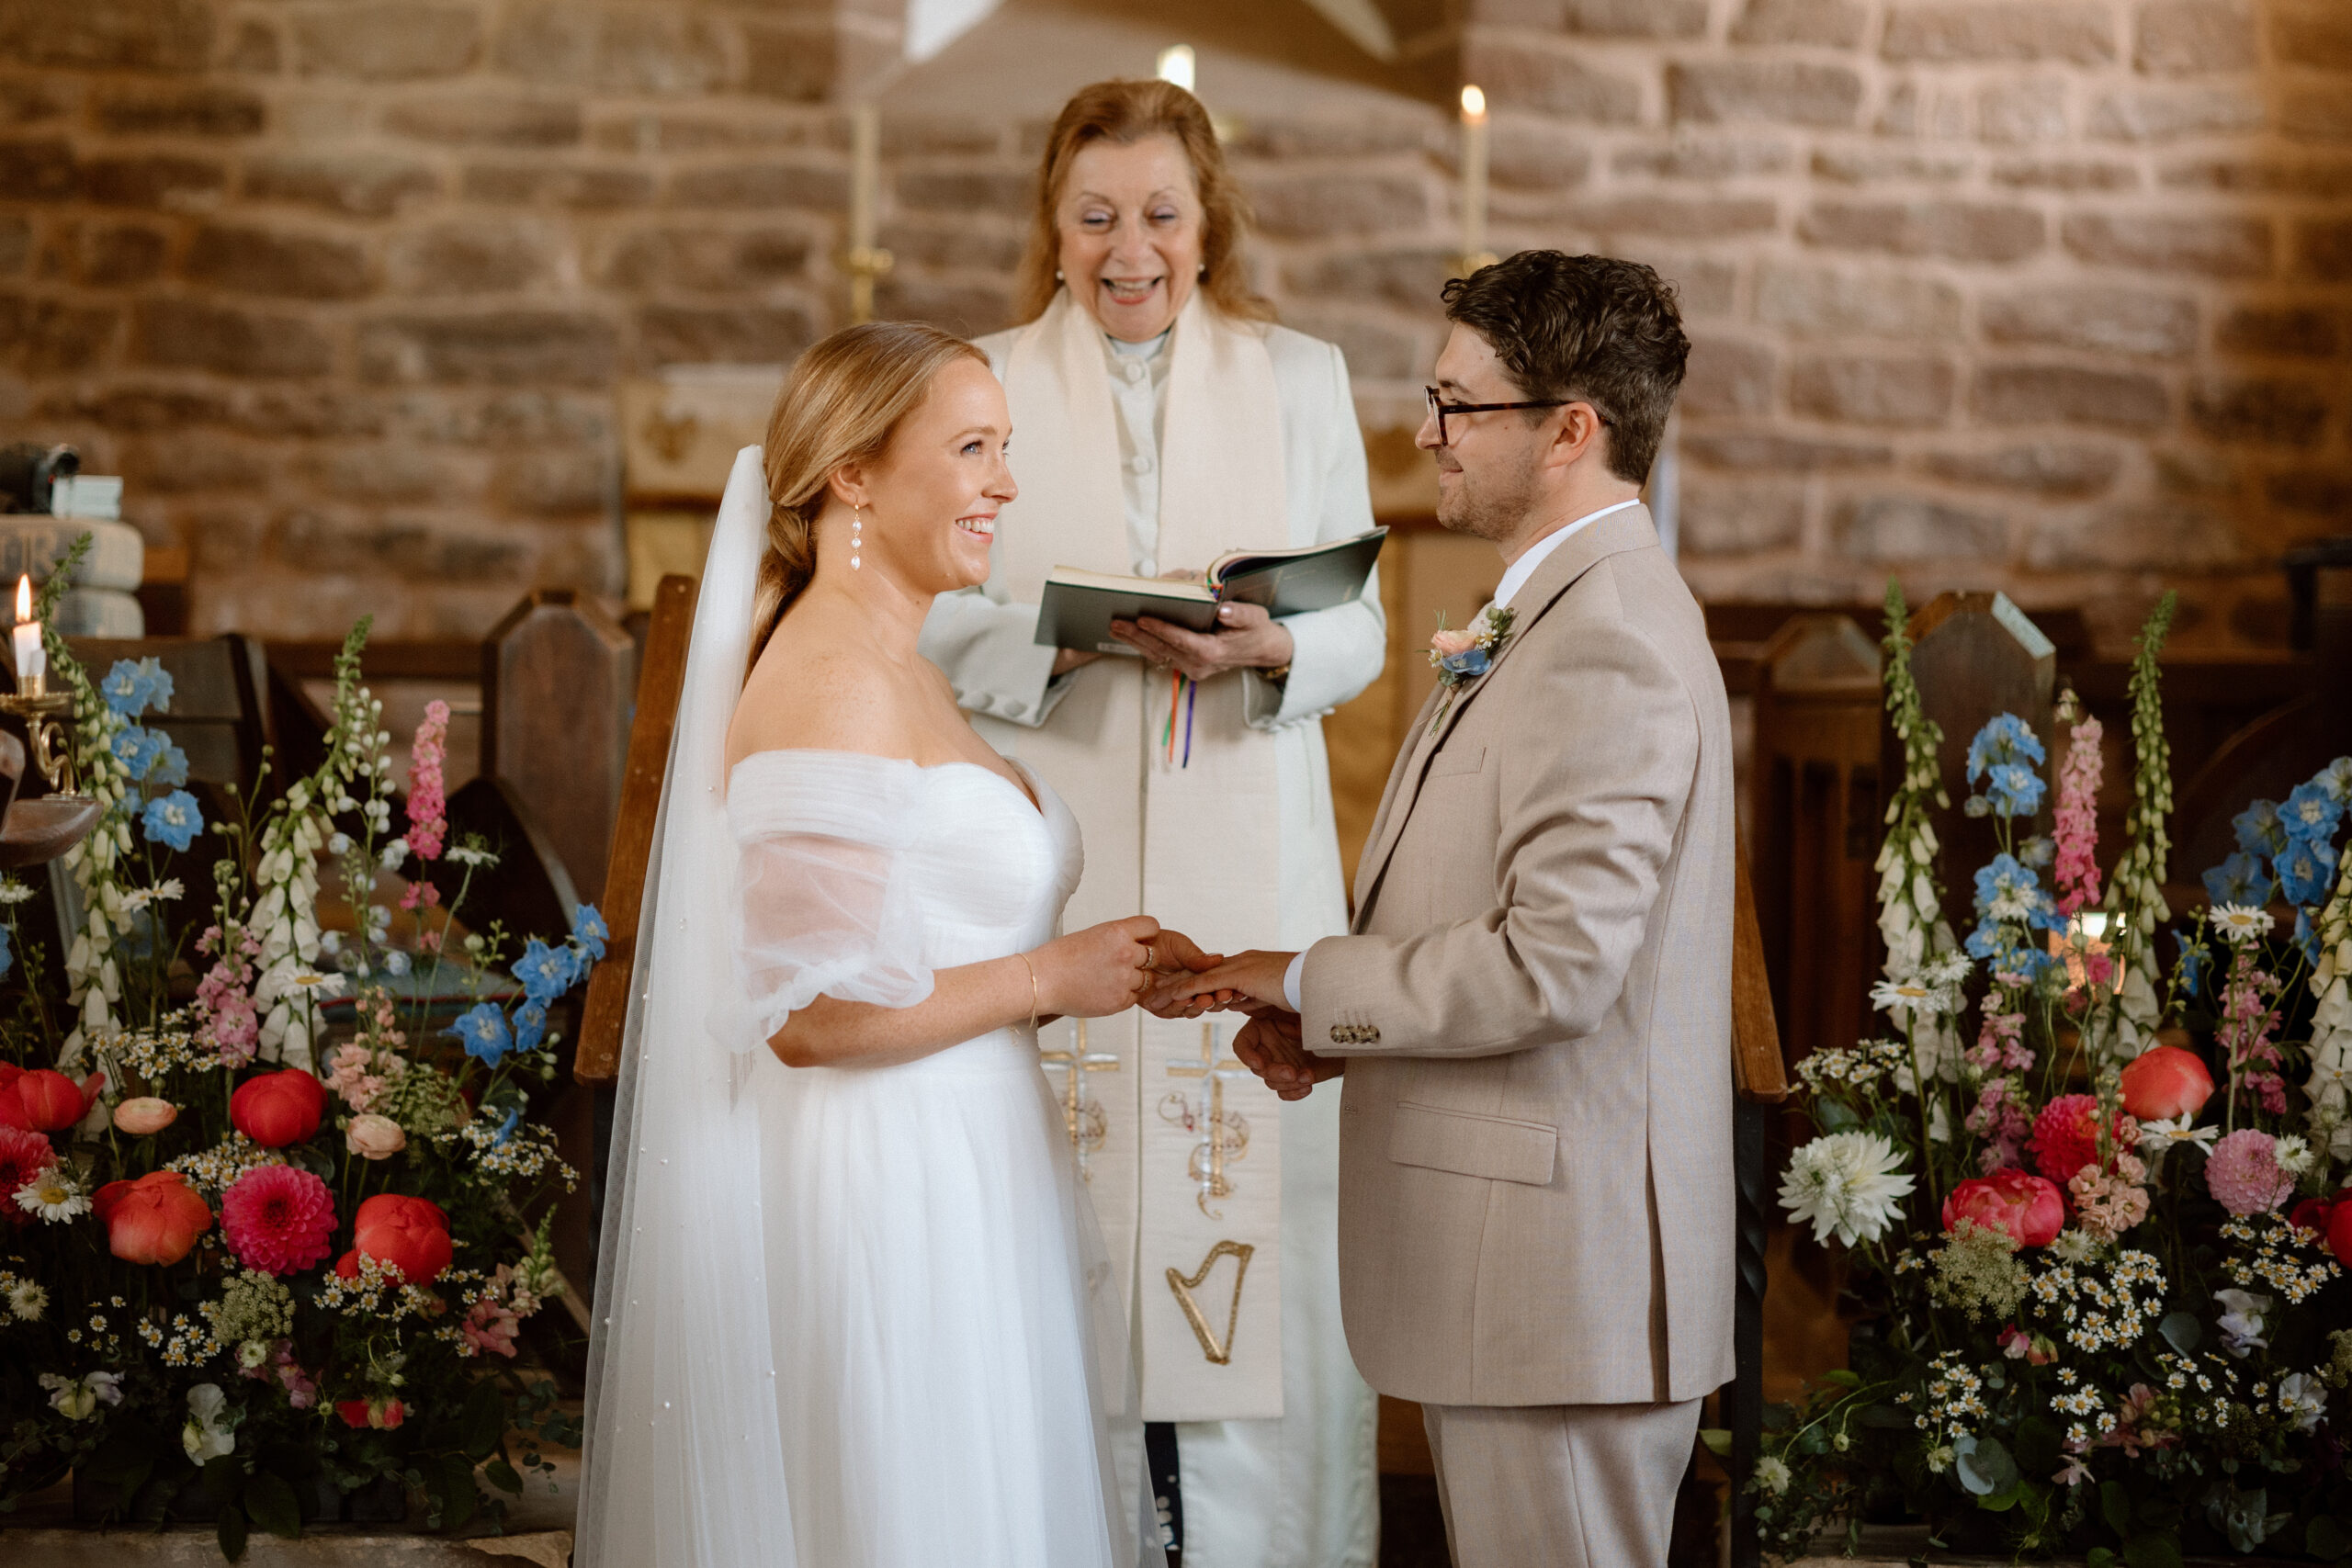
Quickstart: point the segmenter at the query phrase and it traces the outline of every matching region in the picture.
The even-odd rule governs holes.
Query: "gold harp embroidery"
[[[1172,1265],[1166,1269],[1166,1278],[1208,1361],[1223,1366],[1230,1362],[1240,1297],[1247,1269],[1255,1250],[1253,1245],[1223,1239],[1212,1247],[1195,1273],[1184,1277]],[[1238,1260],[1224,1338],[1220,1344],[1192,1292],[1204,1282],[1217,1259],[1229,1255]]]

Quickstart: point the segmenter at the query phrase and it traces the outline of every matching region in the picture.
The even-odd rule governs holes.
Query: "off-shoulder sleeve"
[[[739,852],[739,929],[734,957],[750,1024],[763,1041],[820,995],[888,1007],[910,1007],[931,995],[934,977],[922,957],[922,922],[911,886],[908,854],[917,832],[920,771],[910,762],[847,753],[793,751],[757,754],[740,764],[729,783],[728,811]]]

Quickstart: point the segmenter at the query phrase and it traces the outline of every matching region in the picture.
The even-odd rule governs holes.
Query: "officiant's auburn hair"
[[[826,503],[831,476],[844,465],[874,462],[885,453],[901,421],[922,404],[936,374],[961,358],[989,364],[983,352],[964,339],[923,322],[899,321],[861,324],[836,332],[809,348],[793,367],[779,394],[768,424],[763,450],[764,473],[771,507],[756,581],[751,647],[743,675],[747,680],[782,617],[813,577],[817,558],[816,523]]]
[[[1042,315],[1061,286],[1057,272],[1060,240],[1055,217],[1073,158],[1087,146],[1100,141],[1125,147],[1162,133],[1178,141],[1192,168],[1204,215],[1202,294],[1225,315],[1240,321],[1273,321],[1275,307],[1250,287],[1240,246],[1250,220],[1248,205],[1227,167],[1211,118],[1198,98],[1182,87],[1162,80],[1113,79],[1082,87],[1066,103],[1052,129],[1042,158],[1032,231],[1017,278],[1016,320],[1027,323]]]

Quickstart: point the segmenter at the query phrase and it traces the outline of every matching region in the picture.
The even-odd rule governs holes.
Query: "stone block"
[[[1883,494],[1857,498],[1840,508],[1833,525],[1833,546],[1838,555],[1873,564],[1960,559],[1990,560],[2007,556],[2007,520],[1999,514],[1961,508],[1916,495]]]
[[[1675,290],[1678,306],[1685,321],[1731,316],[1736,300],[1737,271],[1733,262],[1718,257],[1674,253],[1646,243],[1628,246],[1628,257],[1652,265]]]
[[[2330,358],[2339,352],[2343,340],[2342,323],[2335,311],[2312,306],[2237,307],[2223,319],[2217,333],[2217,345],[2226,352],[2261,355],[2303,358]]]
[[[998,169],[957,169],[917,168],[901,173],[896,185],[899,206],[912,210],[953,213],[967,219],[976,214],[991,212],[1024,217],[1035,204],[1035,180],[1034,173]]]
[[[1964,178],[1973,171],[1973,161],[1968,158],[1881,151],[1867,147],[1816,148],[1811,158],[1811,171],[1819,177],[1854,185],[1880,182],[1923,183],[1948,183]]]
[[[2029,567],[2044,570],[2096,569],[2155,570],[2170,574],[2240,564],[2246,557],[2245,544],[2225,513],[2172,503],[2120,505],[2105,508],[2090,518],[2052,517],[2040,520],[2028,540],[2025,555]]]
[[[2238,462],[2205,448],[2170,443],[2153,451],[2152,465],[2159,490],[2169,495],[2192,498],[2234,498],[2242,492]]]
[[[333,347],[318,329],[301,319],[223,308],[185,299],[150,299],[141,301],[135,318],[136,357],[144,364],[160,367],[208,370],[229,376],[274,378],[322,376],[333,366]]]
[[[99,128],[114,134],[239,138],[261,131],[266,114],[261,97],[242,88],[214,85],[160,91],[117,91],[99,94],[93,105],[93,117]]]
[[[815,20],[801,24],[747,21],[741,25],[746,63],[744,85],[752,94],[797,103],[819,104],[829,95],[837,73],[835,37],[829,22]]]
[[[2310,448],[2324,436],[2332,408],[2323,389],[2315,384],[2284,379],[2203,378],[2191,387],[2188,404],[2191,423],[2216,440],[2235,444]]]
[[[2166,164],[2159,177],[2165,187],[2337,197],[2352,195],[2352,162],[2290,162],[2258,159],[2208,159]]]
[[[2235,134],[2258,130],[2267,122],[2264,99],[2253,88],[2229,87],[2165,87],[2123,90],[2107,94],[2095,106],[2088,123],[2088,134],[2095,139],[2141,142],[2158,142],[2190,137]]]
[[[1862,0],[1747,0],[1730,31],[1732,42],[1746,44],[1792,44],[1850,50],[1860,45],[1870,17]]]
[[[339,238],[247,226],[208,222],[198,229],[182,263],[183,276],[233,293],[311,299],[352,299],[371,292],[374,281],[364,247]]]
[[[177,385],[130,382],[76,386],[53,391],[36,411],[43,418],[83,422],[120,432],[175,431],[220,421],[229,406],[220,394]]]
[[[1497,188],[1555,192],[1584,183],[1591,167],[1591,151],[1580,138],[1515,116],[1495,123],[1489,151],[1489,175]]]
[[[1811,439],[1758,432],[1713,433],[1695,431],[1683,434],[1681,452],[1698,465],[1726,470],[1797,472],[1857,470],[1885,468],[1893,462],[1894,449],[1880,443]]]
[[[616,477],[614,458],[606,449],[589,446],[530,451],[506,456],[500,460],[492,485],[492,497],[510,511],[547,515],[560,515],[599,513],[605,507]]]
[[[638,312],[638,357],[646,365],[719,362],[783,365],[794,359],[820,335],[814,313],[805,306],[765,304],[707,308],[669,306],[647,306]]]
[[[1874,128],[1882,136],[1913,139],[1958,140],[1970,134],[1971,106],[1967,96],[1953,88],[1932,82],[1927,85],[1900,80],[1890,90]]]
[[[882,224],[878,235],[879,243],[893,254],[897,265],[961,269],[1009,276],[1017,266],[1025,250],[1025,237],[1021,231],[978,229],[968,224],[932,220],[902,220]]]
[[[1621,176],[1720,181],[1751,175],[1785,174],[1795,166],[1795,149],[1789,143],[1743,136],[1727,141],[1685,141],[1625,147],[1615,153],[1611,161],[1611,171]]]
[[[1979,368],[1973,378],[1970,402],[1975,415],[1987,423],[2007,425],[2081,424],[2150,431],[2165,423],[2171,409],[2163,382],[2150,374],[2040,364],[1995,364]]]
[[[430,167],[410,160],[372,153],[272,154],[246,163],[242,188],[247,198],[292,202],[346,216],[381,218],[439,194],[439,178]]]
[[[114,337],[120,312],[112,307],[74,304],[52,299],[0,293],[0,362],[26,375],[83,374],[93,370]]]
[[[183,495],[210,491],[236,491],[253,494],[255,476],[277,465],[279,453],[208,432],[171,432],[127,446],[120,459],[128,488],[142,497],[154,493]]]
[[[69,199],[80,191],[81,176],[71,144],[60,139],[0,141],[0,187],[15,200],[52,201]]]
[[[82,162],[78,180],[85,199],[100,204],[147,207],[185,207],[203,204],[221,191],[228,181],[222,165],[215,161],[162,153],[93,158]]]
[[[57,84],[36,77],[0,78],[0,128],[17,128],[44,123],[63,118],[71,105]]]
[[[2272,474],[2266,482],[2266,492],[2274,505],[2282,509],[2337,519],[2352,513],[2352,476],[2333,468]]]
[[[1516,39],[1507,43],[1487,39],[1474,32],[1463,50],[1464,77],[1481,84],[1494,107],[1535,109],[1569,119],[1606,124],[1633,124],[1640,118],[1641,93],[1638,83],[1628,77],[1591,69],[1570,54],[1536,48]]]
[[[508,385],[538,383],[586,387],[606,386],[617,367],[618,339],[612,326],[600,317],[580,312],[511,310],[485,313],[391,316],[364,323],[358,338],[360,374],[379,381]]]
[[[2341,85],[2322,88],[2291,88],[2279,94],[2278,120],[2279,131],[2290,140],[2324,143],[2352,143],[2352,101]]]
[[[498,66],[516,77],[622,94],[699,94],[720,86],[728,72],[727,39],[714,20],[684,6],[651,9],[608,8],[568,0],[541,0],[507,9],[492,52]]]
[[[2273,54],[2278,61],[2310,68],[2352,71],[2352,16],[2338,0],[2274,0],[2270,11]]]
[[[1561,29],[1572,35],[1598,38],[1658,39],[1691,39],[1704,35],[1709,11],[1707,0],[1559,0]]]
[[[1226,143],[1228,155],[1327,155],[1408,150],[1423,142],[1410,129],[1376,118],[1337,123],[1291,121],[1248,125]],[[885,158],[934,155],[989,155],[1003,150],[1003,127],[985,119],[929,118],[901,113],[883,121],[880,130]],[[1320,139],[1330,137],[1327,152]]]
[[[1669,117],[1679,122],[1769,121],[1820,128],[1842,128],[1853,125],[1864,92],[1860,75],[1847,67],[1791,61],[1734,61],[1675,62],[1667,67],[1667,90]]]
[[[1293,262],[1284,270],[1284,281],[1292,294],[1336,302],[1385,302],[1433,317],[1439,310],[1442,286],[1453,276],[1457,259],[1453,252],[1443,248],[1348,249],[1307,262]]]
[[[533,164],[470,164],[464,171],[461,188],[469,199],[503,203],[534,203],[582,210],[596,210],[647,205],[656,193],[653,175],[645,170],[625,167]]]
[[[1349,312],[1307,308],[1285,310],[1285,324],[1335,344],[1342,351],[1351,380],[1405,380],[1421,378],[1429,370],[1430,353],[1411,334]]]
[[[1606,235],[1650,235],[1679,239],[1714,239],[1735,233],[1764,231],[1777,227],[1777,203],[1763,197],[1674,197],[1660,196],[1627,196],[1610,200],[1577,203],[1568,220],[1576,227]]]
[[[876,313],[882,318],[927,321],[961,335],[977,336],[1014,324],[1009,291],[996,285],[891,276],[877,288]]]
[[[529,554],[520,536],[475,524],[451,533],[426,518],[368,512],[350,514],[302,508],[285,515],[267,531],[266,554],[299,569],[315,572],[319,562],[333,561],[345,568],[396,580],[462,581],[516,578],[528,565]]]
[[[2304,276],[2325,280],[2352,279],[2352,220],[2309,220],[2297,222],[2293,229],[2293,249],[2296,269]]]
[[[2173,274],[2192,273],[2217,277],[2259,277],[2272,272],[2272,226],[2263,218],[2137,216],[2078,213],[2063,220],[2060,236],[2068,250],[2087,263]]]
[[[394,105],[386,115],[386,126],[396,133],[415,140],[442,144],[532,148],[568,147],[581,142],[583,120],[577,100],[491,96],[472,94],[411,100]]]
[[[619,112],[595,121],[590,133],[593,143],[605,150],[639,155],[759,148],[847,145],[840,135],[828,136],[828,125],[840,129],[832,117],[813,118],[808,112],[731,101],[725,113],[695,114],[671,109]],[[885,158],[905,157],[906,151],[892,147],[894,118],[885,118],[883,128]]]
[[[2106,64],[2118,57],[2111,7],[2081,0],[1901,0],[1890,7],[1882,45],[1882,55],[1890,61],[1935,63],[2055,60],[2085,66]]]
[[[445,222],[399,234],[387,250],[387,275],[393,289],[420,296],[512,292],[560,277],[563,272],[565,240],[540,223],[504,218],[470,218],[462,221]]]
[[[681,207],[753,208],[767,209],[797,207],[822,211],[842,209],[848,201],[849,181],[846,168],[763,163],[712,166],[682,171],[672,178],[668,204]],[[912,208],[929,205],[910,193],[910,183],[919,194],[926,191],[922,175],[901,176],[899,186],[899,204]],[[942,203],[951,210],[968,213],[976,208],[953,201]],[[1026,210],[1025,194],[1022,204],[1007,210]]]
[[[1693,341],[1678,401],[1682,412],[1697,417],[1735,417],[1770,414],[1773,405],[1777,359],[1769,348],[1748,343],[1702,336]]]
[[[2110,486],[2122,468],[2120,453],[2110,447],[2038,442],[1984,450],[1929,452],[1920,458],[1921,469],[1935,478],[1965,485],[2022,491],[2053,498],[2077,498],[2099,494]]]
[[[32,227],[26,218],[16,214],[0,218],[0,276],[20,275],[25,269],[32,250]]]
[[[2005,344],[2030,344],[2162,357],[2178,357],[2190,354],[2197,346],[2199,314],[2193,298],[2129,292],[2106,286],[2043,286],[1985,297],[1980,307],[1981,326],[1987,342]]]
[[[1920,341],[1945,341],[1958,337],[1963,303],[1960,290],[1944,282],[1906,273],[1867,272],[1769,261],[1760,265],[1756,280],[1757,320],[1799,336],[1817,338],[1878,337]]]
[[[1890,358],[1838,354],[1802,360],[1793,367],[1788,382],[1791,409],[1799,413],[1838,422],[1891,426],[1933,426],[1950,419],[1958,378],[1951,363],[1940,358]]]
[[[1429,192],[1422,181],[1401,175],[1364,174],[1333,174],[1262,176],[1246,181],[1245,189],[1260,231],[1274,238],[1297,239],[1424,230],[1429,222]],[[997,210],[1020,211],[1023,208],[1008,207]]]
[[[1702,475],[1690,475],[1682,489],[1679,523],[1680,553],[1698,556],[1738,556],[1794,547],[1801,543],[1804,508],[1803,484],[1781,481],[1727,481]]]
[[[378,81],[403,81],[456,75],[474,65],[481,44],[479,16],[470,6],[413,3],[409,0],[383,0],[379,3],[340,6],[299,14],[292,19],[298,68],[302,73]]]
[[[2139,172],[2130,164],[2062,159],[2058,160],[2021,160],[1996,163],[1988,171],[1988,178],[1995,184],[2020,189],[2042,189],[2072,193],[2086,191],[2107,192],[2134,190],[2139,186]]]
[[[1990,143],[2010,145],[2064,141],[2070,135],[2064,81],[2054,79],[2027,79],[2000,82],[1981,89],[1977,101],[1978,139]]]
[[[2260,62],[2252,0],[2149,0],[2139,7],[2135,31],[2134,63],[2143,73],[2182,75],[2250,70]]]
[[[85,70],[132,70],[189,73],[202,71],[210,62],[216,33],[214,9],[206,0],[76,0],[72,4],[45,3],[41,0],[13,0],[0,6],[0,58],[22,65]]]
[[[813,243],[805,232],[764,226],[757,229],[667,228],[639,231],[624,236],[599,269],[605,281],[617,287],[642,291],[662,288],[703,292],[746,292],[804,277]],[[902,265],[915,260],[890,247]]]
[[[1901,255],[1932,255],[1970,262],[2007,263],[2030,255],[2044,248],[2045,231],[2042,215],[2030,207],[1956,201],[1816,202],[1800,220],[1798,232],[1808,243],[1825,248],[1880,252]]]
[[[278,31],[272,23],[254,17],[238,20],[235,32],[220,56],[220,65],[229,72],[255,74],[274,74],[281,68],[282,51]]]
[[[364,445],[337,443],[314,451],[302,466],[306,478],[319,490],[338,499],[371,502],[402,502],[444,498],[452,491],[453,478],[449,466],[434,458],[430,454],[407,444]]]

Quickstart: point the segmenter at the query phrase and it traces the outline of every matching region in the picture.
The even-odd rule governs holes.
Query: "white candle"
[[[1476,85],[1464,85],[1460,93],[1463,130],[1462,269],[1466,274],[1487,264],[1486,238],[1488,171],[1487,114],[1484,92]]]
[[[1178,43],[1162,50],[1157,57],[1156,73],[1159,78],[1190,92],[1195,91],[1196,57],[1193,47]]]
[[[17,624],[14,628],[13,648],[18,694],[22,695],[40,695],[45,686],[45,652],[40,623],[32,618],[32,594],[28,575],[21,576],[17,596]]]
[[[875,244],[879,172],[879,120],[877,106],[865,100],[852,108],[853,163],[847,261],[852,281],[851,319],[854,325],[872,321],[876,276],[888,264]]]

